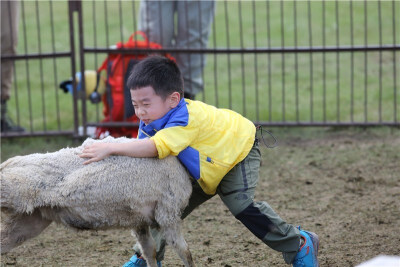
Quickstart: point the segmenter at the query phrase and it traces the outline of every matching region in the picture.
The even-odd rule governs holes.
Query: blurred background
[[[178,57],[183,55],[200,56],[202,86],[194,98],[216,106],[235,110],[258,124],[272,126],[346,126],[399,125],[400,107],[399,80],[400,66],[400,24],[399,20],[400,2],[394,1],[216,1],[210,21],[206,26],[208,40],[197,46],[163,46],[163,51]],[[88,135],[87,127],[100,127],[104,118],[102,101],[94,105],[82,95],[65,94],[59,87],[60,82],[70,79],[83,70],[97,70],[118,41],[124,43],[140,28],[140,1],[17,1],[19,5],[17,50],[15,54],[1,53],[2,62],[11,62],[14,66],[10,97],[7,103],[7,115],[15,125],[22,127],[24,131],[2,131],[2,137],[67,135],[71,136]],[[190,13],[188,4],[186,19],[203,17],[200,10]],[[2,1],[2,12],[9,11],[9,1]],[[131,127],[131,123],[117,120],[115,125]],[[11,29],[13,22],[11,18],[8,23],[1,25]],[[175,24],[180,23],[176,14]],[[138,39],[144,39],[139,35],[133,35]],[[187,57],[190,71],[190,57]],[[152,53],[147,50],[139,53]]]

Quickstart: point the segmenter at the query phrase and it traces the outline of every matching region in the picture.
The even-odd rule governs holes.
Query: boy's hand
[[[137,157],[154,157],[158,156],[158,152],[155,144],[153,140],[149,139],[143,139],[137,140],[135,139],[130,142],[122,143],[95,143],[84,148],[82,152],[79,156],[81,158],[87,158],[89,159],[83,163],[88,164],[94,162],[99,161],[111,155],[126,156],[139,158]]]
[[[108,143],[96,143],[91,145],[84,148],[82,152],[79,156],[81,158],[90,158],[82,164],[86,164],[84,165],[94,162],[99,161],[111,155],[111,152],[110,147]]]

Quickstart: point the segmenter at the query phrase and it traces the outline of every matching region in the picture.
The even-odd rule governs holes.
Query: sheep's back
[[[101,161],[83,165],[84,160],[78,157],[83,147],[67,148],[53,153],[39,154],[34,154],[12,158],[1,165],[2,179],[1,177],[2,206],[8,206],[22,212],[31,212],[36,208],[57,208],[79,213],[85,210],[89,212],[94,209],[98,216],[109,216],[110,212],[122,211],[129,212],[148,203],[165,203],[156,207],[160,209],[170,209],[170,213],[177,213],[186,206],[191,193],[191,183],[187,172],[175,157],[170,156],[164,159],[146,158],[135,158],[119,156],[111,156]],[[101,142],[99,141],[87,140],[84,144],[90,142]],[[118,141],[118,139],[109,139],[105,141]],[[126,141],[129,139],[119,140]]]

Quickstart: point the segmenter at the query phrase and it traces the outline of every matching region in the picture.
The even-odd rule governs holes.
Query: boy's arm
[[[159,156],[154,141],[150,139],[137,139],[127,143],[96,143],[91,145],[84,148],[82,152],[79,156],[82,158],[90,158],[83,164],[88,164],[94,162],[99,161],[111,155],[115,155],[135,157],[154,157]]]

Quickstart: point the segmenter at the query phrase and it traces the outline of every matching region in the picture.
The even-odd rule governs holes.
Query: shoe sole
[[[319,267],[319,264],[317,256],[318,256],[319,246],[319,239],[318,235],[312,232],[309,232],[305,231],[309,236],[310,237],[313,244],[314,251],[313,256],[314,254],[314,259],[316,263],[316,266]]]

